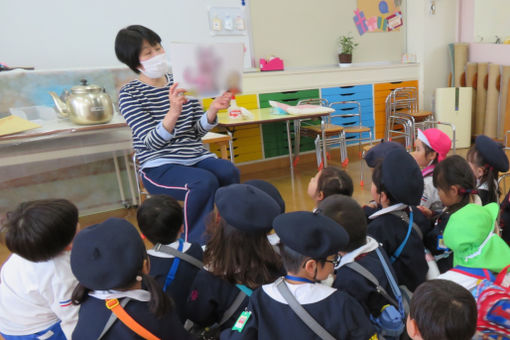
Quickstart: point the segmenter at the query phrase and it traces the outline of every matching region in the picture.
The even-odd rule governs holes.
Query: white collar
[[[364,254],[372,251],[378,248],[379,246],[378,242],[373,238],[369,236],[367,236],[367,243],[364,245],[342,256],[341,260],[339,264],[335,269],[337,269],[349,263],[350,263],[354,262],[355,258],[359,256],[360,254]]]
[[[149,255],[161,258],[174,258],[174,256],[170,254],[168,254],[162,251],[157,251],[154,249],[149,249],[147,252]],[[191,243],[185,242],[184,241],[182,253],[183,251],[183,253],[189,250],[190,246],[191,248]],[[178,240],[174,242],[166,245],[175,249],[178,249],[179,244]]]
[[[102,300],[127,297],[136,300],[144,302],[150,301],[151,295],[148,291],[140,289],[133,290],[122,291],[114,290],[96,290],[89,292],[89,296]]]
[[[280,239],[278,235],[275,233],[267,235],[267,238],[269,242],[272,246],[276,246],[280,243]]]
[[[313,283],[295,284],[289,283],[285,281],[285,283],[291,292],[293,294],[300,304],[310,304],[318,302],[324,300],[336,291],[336,289],[319,283]],[[263,291],[271,298],[276,301],[283,304],[288,304],[277,289],[276,282],[268,284],[262,286]]]
[[[402,210],[408,207],[406,204],[400,203],[396,203],[398,204],[395,204],[385,208],[379,210],[368,217],[371,220],[375,219],[375,218],[380,216],[391,212],[396,211]]]

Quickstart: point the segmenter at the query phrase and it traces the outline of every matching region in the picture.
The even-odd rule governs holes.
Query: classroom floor
[[[286,211],[307,210],[312,210],[314,207],[314,203],[307,194],[307,189],[310,178],[316,174],[317,170],[314,159],[310,157],[297,164],[292,178],[288,165],[280,168],[247,173],[241,172],[241,182],[252,179],[263,179],[269,181],[277,187],[286,203]],[[350,161],[346,169],[353,179],[354,187],[354,197],[358,202],[363,203],[370,200],[370,187],[371,183],[369,170],[365,165],[365,185],[360,188],[360,169],[361,163],[358,156],[355,151],[350,157]],[[127,219],[136,226],[136,208],[123,209],[86,216],[80,217],[80,224],[82,228],[102,221],[110,217],[118,217]],[[6,246],[0,243],[0,264],[3,264],[10,254]],[[333,159],[329,161],[328,165],[341,166],[339,161],[333,154]]]

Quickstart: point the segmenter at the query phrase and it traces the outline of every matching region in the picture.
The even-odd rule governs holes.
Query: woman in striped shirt
[[[198,100],[184,97],[185,90],[178,87],[169,73],[164,49],[161,45],[161,38],[151,30],[141,25],[132,25],[119,31],[115,41],[115,51],[118,59],[139,75],[138,78],[123,86],[119,93],[119,109],[132,131],[134,148],[141,167],[141,176],[145,187],[152,194],[168,194],[184,202],[184,237],[188,240],[204,243],[202,236],[205,229],[204,218],[213,209],[214,195],[219,187],[239,182],[240,176],[239,171],[230,161],[219,159],[204,147],[201,138],[217,124],[217,112],[229,106],[231,94],[227,92],[215,99],[205,114]]]

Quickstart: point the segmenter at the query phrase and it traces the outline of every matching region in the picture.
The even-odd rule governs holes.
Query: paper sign
[[[37,124],[16,116],[12,115],[7,117],[0,119],[0,136],[12,134],[21,132],[41,127],[41,126]]]
[[[185,89],[193,96],[200,98],[211,97],[215,97],[226,91],[238,93],[242,93],[242,76],[244,55],[243,44],[237,43],[202,44],[184,43],[171,43],[169,47],[172,70],[174,81],[179,82],[179,87]]]

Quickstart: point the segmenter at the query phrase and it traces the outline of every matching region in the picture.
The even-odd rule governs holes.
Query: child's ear
[[[387,194],[383,191],[380,193],[380,203],[381,205],[384,201],[384,203],[388,203],[389,201]]]
[[[318,201],[322,201],[324,198],[324,193],[323,191],[319,191],[317,195],[317,199]]]
[[[455,185],[451,185],[449,189],[450,193],[456,196],[460,195],[459,194],[459,190],[460,191],[458,187]]]
[[[314,277],[317,269],[317,261],[313,259],[306,260],[304,268],[307,273],[310,277]]]
[[[182,224],[180,230],[179,229],[179,234],[185,233],[184,232],[184,224]]]
[[[410,318],[410,317],[408,314],[406,325],[407,332],[410,338],[414,340],[422,339],[415,320]]]
[[[142,271],[143,274],[148,275],[150,271],[150,261],[148,256],[147,258],[143,260]]]

